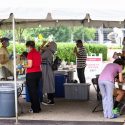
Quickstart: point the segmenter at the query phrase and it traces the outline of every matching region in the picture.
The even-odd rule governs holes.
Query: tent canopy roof
[[[112,24],[117,26],[120,27],[124,27],[125,13],[124,4],[124,0],[115,1],[113,0],[92,0],[94,1],[88,0],[61,0],[12,0],[10,3],[10,0],[4,0],[0,5],[0,19],[1,25],[5,23],[8,26],[11,21],[12,20],[7,20],[7,21],[4,19],[8,19],[11,13],[13,13],[15,18],[18,25],[32,23],[36,24],[49,25],[59,25],[60,23],[70,25],[80,25],[82,24],[88,26],[94,26],[103,25],[111,27],[113,25]]]

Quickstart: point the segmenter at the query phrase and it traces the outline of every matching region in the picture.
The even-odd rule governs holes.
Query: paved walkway
[[[73,122],[65,121],[42,121],[38,120],[40,121],[34,121],[36,120],[32,121],[28,120],[29,121],[22,120],[24,121],[19,121],[19,125],[123,125],[123,123],[108,122],[86,122],[72,121]],[[14,121],[10,120],[0,120],[0,125],[13,125],[14,123]]]

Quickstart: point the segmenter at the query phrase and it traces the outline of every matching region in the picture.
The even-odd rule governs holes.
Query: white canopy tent
[[[5,0],[1,2],[0,7],[0,24],[1,28],[10,28],[12,25],[13,33],[13,43],[14,63],[14,73],[15,93],[16,114],[16,125],[18,122],[18,109],[17,101],[16,74],[16,60],[15,35],[15,23],[17,27],[18,26],[23,26],[23,27],[39,25],[48,26],[56,26],[60,25],[75,26],[81,25],[88,26],[99,27],[103,25],[105,27],[124,27],[125,25],[125,20],[124,22],[125,17],[124,0],[115,1],[111,0],[91,0],[73,0],[75,1],[69,0],[70,1],[64,0],[15,0],[11,1],[9,0]],[[10,17],[9,19],[10,15],[11,13],[11,19]]]
[[[68,0],[40,0],[14,0],[10,2],[9,0],[4,0],[0,5],[0,13],[1,11],[0,17],[2,20],[0,22],[1,29],[4,23],[4,27],[8,28],[9,25],[10,27],[11,21],[9,20],[3,20],[3,19],[7,19],[9,17],[10,13],[13,13],[16,20],[16,24],[19,24],[16,26],[23,26],[23,27],[40,25],[47,26],[57,26],[61,25],[74,26],[82,25],[92,27],[99,27],[103,25],[105,27],[124,27],[125,23],[124,21],[125,17],[124,0],[115,1],[111,0],[101,0],[103,1],[97,0],[72,0],[74,1]]]

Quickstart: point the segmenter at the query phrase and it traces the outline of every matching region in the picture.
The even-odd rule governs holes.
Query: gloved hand
[[[19,70],[23,68],[23,65],[19,64],[18,66],[17,64],[17,69],[19,69]]]

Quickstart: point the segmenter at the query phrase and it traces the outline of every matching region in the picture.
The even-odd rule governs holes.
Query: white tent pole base
[[[17,124],[15,121],[14,125],[22,125],[22,124],[18,122]]]
[[[15,38],[15,21],[13,13],[12,16],[12,23],[13,37],[13,51],[14,61],[13,59],[14,63],[14,78],[15,92],[15,109],[16,119],[16,123],[14,124],[19,124],[18,121],[18,103],[17,90],[17,85],[16,72],[16,47],[15,43],[16,45]]]

